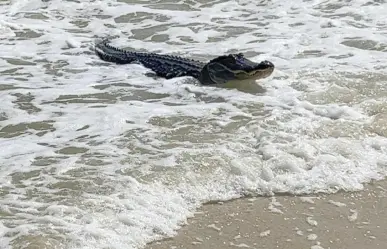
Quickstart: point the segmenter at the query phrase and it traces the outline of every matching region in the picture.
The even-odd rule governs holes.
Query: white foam
[[[308,240],[313,241],[311,240],[316,240],[318,236],[315,234],[309,234],[307,237]]]
[[[264,231],[260,233],[260,237],[266,237],[270,235],[271,231],[269,230],[265,230],[267,231]]]
[[[344,203],[331,200],[328,201],[328,202],[338,207],[343,207],[348,206]]]
[[[386,177],[387,139],[369,128],[374,114],[367,109],[367,103],[382,104],[383,99],[373,89],[385,90],[387,58],[379,45],[387,44],[385,33],[386,21],[378,18],[385,15],[384,8],[363,5],[369,1],[357,0],[348,4],[335,1],[269,1],[262,4],[252,0],[224,1],[203,6],[199,3],[193,4],[191,11],[156,8],[141,1],[128,4],[111,0],[90,2],[15,0],[0,4],[1,84],[9,84],[16,88],[0,91],[1,100],[0,115],[7,118],[0,122],[0,130],[7,126],[7,136],[15,129],[23,133],[1,139],[0,146],[0,186],[5,194],[0,204],[14,219],[0,220],[0,245],[6,245],[14,238],[61,233],[66,247],[83,248],[141,248],[146,242],[172,235],[204,201],[225,200],[246,195],[269,195],[277,193],[306,194],[321,192],[331,193],[341,190],[361,190],[365,182]],[[94,40],[112,35],[114,45],[155,52],[172,53],[205,60],[234,51],[244,52],[254,60],[270,59],[276,66],[273,76],[259,82],[267,91],[251,95],[238,89],[199,86],[186,78],[167,80],[150,78],[144,75],[148,70],[139,65],[102,64],[98,57],[90,53]],[[168,42],[156,42],[145,36],[147,27],[158,26],[153,35],[168,36]],[[19,108],[29,103],[19,95],[35,97],[30,102],[41,111],[28,112]],[[117,24],[114,19],[127,14],[137,15],[137,19]],[[37,65],[11,65],[7,59],[21,59]],[[66,154],[62,149],[81,148],[85,152]],[[44,120],[52,125],[45,128],[35,124],[21,125]],[[281,213],[278,203],[273,199],[270,209]],[[17,38],[28,32],[36,38],[31,39]],[[351,96],[350,101],[339,94],[349,92]],[[328,10],[332,4],[340,4],[341,8]],[[347,219],[357,220],[355,211]],[[317,225],[316,221],[308,217],[310,225]],[[42,14],[46,19],[27,16]],[[5,72],[18,69],[15,74]],[[358,44],[368,47],[362,50]]]
[[[357,210],[350,209],[351,215],[348,216],[348,220],[352,222],[357,220],[358,216],[358,214]]]
[[[318,222],[312,219],[314,218],[311,217],[307,217],[307,219],[306,220],[309,225],[313,226],[317,226],[318,224]]]

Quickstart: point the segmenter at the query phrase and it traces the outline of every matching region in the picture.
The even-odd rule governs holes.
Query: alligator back
[[[176,56],[167,55],[152,53],[147,53],[130,51],[116,48],[108,44],[106,40],[96,44],[95,49],[96,53],[102,60],[119,64],[137,63],[141,63],[141,64],[155,72],[158,76],[169,79],[175,77],[190,76],[195,78],[199,77],[204,64],[198,61],[188,59]]]

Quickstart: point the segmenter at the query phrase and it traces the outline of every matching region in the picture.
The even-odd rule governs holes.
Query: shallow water
[[[339,190],[361,190],[366,182],[385,178],[387,171],[387,22],[384,17],[387,4],[382,1],[249,1],[139,1],[61,1],[16,0],[0,2],[0,93],[2,101],[0,109],[0,248],[141,248],[146,242],[171,235],[194,210],[205,201],[234,198],[244,195],[263,195],[277,193],[303,194],[317,192],[335,192]],[[136,50],[175,54],[205,61],[221,54],[241,52],[253,60],[271,60],[276,66],[273,76],[252,85],[217,87],[200,86],[193,79],[181,78],[167,80],[145,76],[150,71],[139,65],[116,65],[100,61],[91,50],[96,38],[110,37],[115,45]]]

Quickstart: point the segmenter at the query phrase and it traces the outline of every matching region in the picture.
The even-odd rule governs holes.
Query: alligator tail
[[[135,62],[137,59],[134,53],[117,48],[113,47],[114,46],[109,45],[107,40],[103,40],[100,42],[96,43],[95,47],[95,51],[98,57],[103,60],[109,62],[111,62],[119,64],[126,64]]]

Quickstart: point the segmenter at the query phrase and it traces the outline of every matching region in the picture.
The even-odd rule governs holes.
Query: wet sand
[[[387,180],[367,185],[364,191],[354,192],[345,192],[329,195],[317,195],[305,197],[284,196],[249,198],[244,198],[218,204],[205,204],[194,217],[188,220],[188,224],[180,229],[175,237],[149,244],[145,249],[198,249],[258,248],[305,249],[387,249]]]

